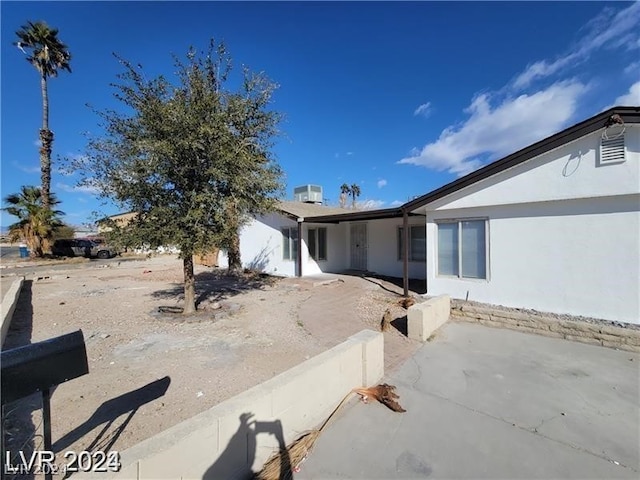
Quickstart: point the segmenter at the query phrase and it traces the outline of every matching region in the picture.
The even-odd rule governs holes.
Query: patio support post
[[[402,237],[403,247],[403,293],[404,297],[408,297],[409,293],[408,265],[409,234],[408,227],[408,211],[403,210],[403,233]]]
[[[297,256],[296,261],[297,267],[296,271],[297,277],[302,277],[302,240],[303,236],[302,233],[302,229],[304,218],[298,218],[297,241],[298,244],[297,249]]]

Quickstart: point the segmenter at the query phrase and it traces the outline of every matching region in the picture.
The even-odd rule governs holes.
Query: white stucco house
[[[640,323],[640,107],[615,107],[577,124],[396,208],[358,212],[297,202],[283,202],[279,212],[255,219],[241,231],[241,252],[244,265],[277,275],[291,276],[354,270],[404,278],[406,293],[409,278],[424,279],[428,295],[449,294],[453,298],[466,299],[498,305]],[[406,227],[409,234],[406,238],[401,234]]]

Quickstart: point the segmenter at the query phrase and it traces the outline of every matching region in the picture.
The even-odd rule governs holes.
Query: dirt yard
[[[121,451],[297,364],[343,341],[350,335],[365,328],[378,330],[385,309],[391,308],[394,324],[385,334],[385,361],[390,371],[420,346],[400,333],[406,329],[406,311],[397,305],[400,289],[384,281],[341,275],[337,281],[320,285],[317,279],[280,279],[247,275],[235,279],[204,266],[196,266],[199,312],[191,317],[159,312],[159,307],[182,305],[182,262],[172,255],[141,261],[114,262],[98,268],[89,264],[83,268],[53,271],[26,278],[5,349],[47,339],[81,329],[85,337],[90,374],[57,386],[52,396],[52,430],[55,451],[110,450]],[[37,433],[25,448],[42,448],[40,402],[36,396],[11,405],[7,423],[8,449],[19,449],[28,433]]]

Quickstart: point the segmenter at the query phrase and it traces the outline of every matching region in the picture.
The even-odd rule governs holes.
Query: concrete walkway
[[[379,404],[353,404],[325,430],[296,479],[487,478],[640,478],[639,354],[517,332],[461,323],[451,323],[444,326],[438,340],[425,345],[386,381],[396,386],[405,413],[396,413]]]

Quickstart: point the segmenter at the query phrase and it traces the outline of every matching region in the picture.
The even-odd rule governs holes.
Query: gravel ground
[[[81,329],[85,338],[90,374],[57,386],[51,400],[54,449],[59,452],[106,449],[121,451],[227,399],[323,351],[327,339],[311,336],[298,319],[298,308],[313,295],[329,291],[298,280],[246,275],[240,278],[228,277],[205,266],[196,266],[199,313],[188,318],[169,312],[159,313],[159,306],[176,307],[182,300],[182,263],[172,255],[136,262],[112,263],[106,266],[54,271],[26,279],[6,344],[6,349],[47,339]],[[9,406],[7,447],[12,450],[42,448],[42,439],[38,435],[22,448],[26,432],[41,432],[40,398],[33,396]],[[358,301],[357,329],[368,328],[378,330],[384,309],[390,307],[401,321],[406,312],[396,304],[398,296],[358,278],[363,284],[363,292]],[[417,347],[397,330],[385,333],[394,364],[409,356]]]

